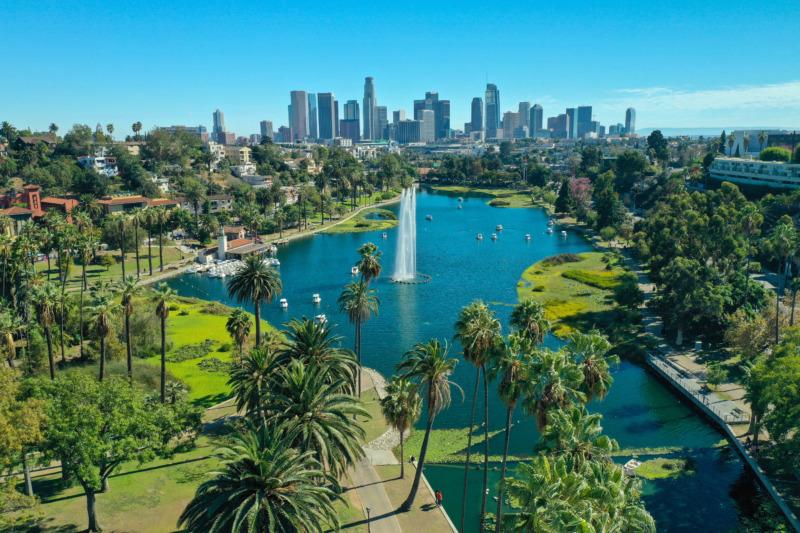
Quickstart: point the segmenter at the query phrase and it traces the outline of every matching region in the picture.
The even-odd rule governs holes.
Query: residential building
[[[734,144],[731,146],[726,143],[724,146],[725,153],[730,156],[746,156],[757,157],[764,148],[771,147],[782,147],[787,149],[793,153],[798,142],[800,142],[800,134],[796,132],[790,132],[783,130],[736,130],[728,134],[734,136]]]
[[[216,167],[219,163],[226,155],[226,148],[224,144],[220,144],[214,141],[209,141],[208,146],[209,151],[212,157],[212,166]]]
[[[483,114],[483,100],[479,97],[473,97],[471,104],[471,113],[470,132],[482,132],[484,127]]]
[[[543,110],[542,106],[538,104],[534,104],[530,111],[529,116],[529,126],[531,137],[537,138],[539,137],[543,127]]]
[[[217,109],[213,112],[213,121],[212,134],[211,139],[221,144],[227,144],[225,134],[226,130],[225,129],[224,113],[221,110]]]
[[[233,175],[242,178],[245,176],[255,175],[256,171],[256,167],[255,163],[250,162],[246,163],[242,163],[236,164],[231,166],[231,171]]]
[[[291,130],[291,141],[304,140],[309,136],[309,123],[308,96],[306,91],[298,90],[290,91],[290,97],[291,103],[289,107],[289,127]]]
[[[800,164],[777,162],[770,162],[738,158],[724,157],[716,157],[709,168],[709,174],[712,179],[719,181],[729,181],[737,184],[778,189],[795,189],[800,188]]]
[[[500,126],[500,98],[499,91],[496,85],[492,84],[487,84],[485,95],[485,108],[484,119],[486,138],[497,138],[497,131]]]
[[[318,139],[318,125],[317,102],[317,95],[314,93],[308,93],[308,122],[309,126],[308,133],[308,137],[312,139]]]
[[[431,143],[436,141],[435,120],[435,111],[428,109],[424,109],[421,111],[420,142]]]
[[[274,140],[273,124],[272,121],[262,120],[260,123],[260,132],[262,139],[270,138],[270,140]]]
[[[334,93],[320,93],[317,95],[318,117],[319,138],[323,140],[329,140],[333,139],[337,136],[338,124],[338,103]]]
[[[105,146],[97,149],[93,155],[82,156],[77,158],[77,161],[80,166],[85,169],[90,169],[100,174],[110,177],[114,177],[119,174],[116,159],[115,157],[106,155],[107,153]]]
[[[98,204],[103,208],[106,214],[131,211],[137,209],[141,209],[150,205],[150,199],[141,195],[129,195],[127,196],[117,196],[113,197],[109,196],[98,200]]]
[[[592,106],[579,106],[577,109],[577,122],[575,130],[575,138],[583,138],[588,133],[592,131]]]
[[[635,135],[636,129],[636,112],[634,108],[630,107],[626,109],[625,122],[625,133],[630,136]]]
[[[225,156],[235,165],[244,165],[250,163],[252,150],[246,146],[225,146]]]
[[[363,106],[363,138],[367,140],[371,140],[379,138],[377,130],[378,126],[377,119],[377,101],[375,92],[374,81],[372,77],[366,77],[364,85]]]
[[[206,203],[211,214],[223,211],[230,211],[233,206],[233,197],[229,195],[219,194],[217,195],[208,195],[204,204],[199,205],[198,213],[195,212],[194,204],[185,198],[180,198],[178,202],[182,208],[188,211],[193,215],[203,213],[205,208]]]

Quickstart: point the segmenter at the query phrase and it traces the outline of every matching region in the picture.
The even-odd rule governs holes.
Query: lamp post
[[[369,507],[367,507],[365,508],[367,515],[367,519],[368,533],[371,533],[371,529],[370,512],[371,511]]]

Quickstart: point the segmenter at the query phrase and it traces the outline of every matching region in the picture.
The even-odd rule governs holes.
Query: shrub
[[[537,285],[532,288],[533,293],[534,292],[544,292],[545,288],[545,286],[543,285]]]
[[[759,157],[763,161],[775,161],[788,162],[792,156],[791,151],[785,148],[781,147],[768,147],[761,152]]]
[[[212,372],[229,373],[232,365],[231,363],[223,361],[215,357],[210,357],[198,363],[198,367],[205,371]]]
[[[188,344],[180,347],[167,356],[167,361],[174,362],[179,362],[203,357],[211,352],[214,342],[213,340],[207,339],[200,343]]]
[[[581,261],[581,257],[579,255],[570,253],[563,253],[565,254],[560,254],[544,259],[541,264],[548,267],[560,265],[566,263],[573,262],[577,262]]]
[[[509,201],[497,198],[490,201],[488,205],[495,207],[503,207],[511,205]]]
[[[230,311],[228,307],[218,302],[208,302],[201,310],[202,313],[216,315],[228,315]]]
[[[561,276],[596,288],[604,290],[612,290],[619,284],[618,275],[605,271],[601,272],[582,270],[569,270],[562,272]]]
[[[600,237],[605,241],[610,241],[616,236],[617,232],[613,227],[608,226],[603,228],[599,231]]]
[[[219,352],[229,352],[231,349],[231,343],[227,342],[221,344],[217,350]]]

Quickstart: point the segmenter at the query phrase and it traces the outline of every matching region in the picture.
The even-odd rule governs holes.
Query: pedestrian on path
[[[435,492],[435,496],[436,502],[437,507],[441,507],[443,496],[442,492],[440,490],[436,490]]]

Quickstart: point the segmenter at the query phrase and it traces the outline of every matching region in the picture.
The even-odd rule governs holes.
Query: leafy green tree
[[[202,483],[180,517],[178,525],[190,531],[229,532],[233,533],[301,531],[320,533],[330,527],[338,531],[339,521],[333,503],[337,497],[330,487],[331,483],[311,450],[300,451],[292,447],[297,433],[282,426],[262,426],[258,428],[252,426],[231,436],[230,444],[216,451],[223,463],[214,477]]]
[[[370,318],[378,314],[380,302],[374,290],[369,288],[368,282],[363,278],[346,285],[338,300],[339,310],[347,315],[348,319],[355,327],[355,350],[358,366],[357,384],[356,388],[358,397],[361,397],[361,353],[362,325]]]
[[[609,227],[616,228],[620,227],[625,219],[625,213],[624,208],[618,194],[615,189],[614,183],[615,179],[612,171],[608,171],[598,176],[594,183],[593,194],[594,206],[597,216],[594,224],[597,229]]]
[[[629,271],[618,277],[618,284],[614,287],[613,294],[614,301],[621,307],[631,310],[635,310],[644,303],[644,295],[639,287],[637,275]]]
[[[403,356],[403,360],[396,366],[401,378],[412,380],[423,390],[426,401],[427,421],[419,458],[413,483],[408,496],[399,508],[404,512],[409,511],[413,504],[419,485],[423,469],[432,427],[437,414],[449,406],[451,399],[451,386],[456,387],[460,392],[460,387],[451,381],[450,377],[456,366],[458,361],[452,358],[448,358],[448,346],[436,339],[432,339],[425,343],[419,343]]]
[[[776,290],[776,315],[780,315],[780,297],[784,291],[789,265],[789,257],[794,256],[798,246],[799,238],[793,221],[787,216],[781,218],[773,229],[767,240],[767,244],[772,256],[779,260],[778,269],[779,281],[780,279],[778,290]],[[779,342],[779,328],[780,320],[775,320],[775,342]]]
[[[660,130],[654,130],[647,138],[648,149],[652,151],[656,158],[663,163],[666,164],[669,157],[668,141],[664,137]]]
[[[33,496],[33,491],[27,459],[28,449],[41,441],[43,437],[42,429],[46,421],[43,402],[37,399],[27,397],[22,393],[17,372],[10,368],[0,367],[0,467],[8,468],[22,461],[25,480],[26,492],[28,496]]]
[[[758,158],[763,161],[789,162],[792,157],[791,151],[783,147],[768,147],[761,151]]]
[[[560,185],[557,198],[554,207],[555,212],[560,213],[569,213],[572,208],[569,186],[567,181],[562,181]]]
[[[243,353],[244,345],[250,334],[252,322],[248,313],[240,309],[234,309],[229,316],[226,322],[226,330],[236,345],[238,354],[240,361],[243,357]]]
[[[246,258],[243,265],[236,271],[228,285],[228,294],[240,302],[252,302],[254,309],[256,337],[255,341],[256,347],[260,346],[261,340],[261,328],[260,307],[262,302],[271,302],[275,296],[279,295],[282,289],[282,284],[279,273],[272,267],[264,262],[261,258],[255,255],[251,255]]]
[[[382,413],[387,423],[400,434],[400,477],[404,480],[404,466],[405,462],[404,447],[405,433],[410,430],[419,418],[421,413],[421,402],[416,385],[405,379],[395,376],[390,381],[386,388],[386,395],[380,401]]]
[[[728,379],[728,371],[724,367],[719,364],[709,364],[706,373],[706,382],[708,386],[716,388],[716,387],[724,382]]]
[[[176,296],[176,291],[164,283],[161,283],[154,291],[151,299],[155,306],[155,314],[160,319],[161,331],[161,362],[160,397],[163,404],[166,400],[166,322],[169,316],[170,307]]]

